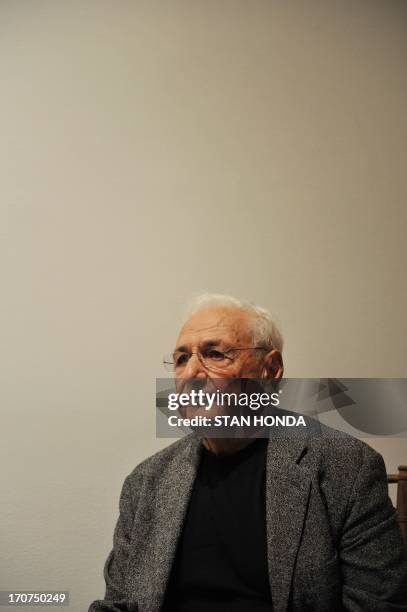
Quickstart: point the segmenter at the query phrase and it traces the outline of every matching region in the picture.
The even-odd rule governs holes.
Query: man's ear
[[[282,356],[281,352],[277,349],[273,349],[266,354],[263,365],[262,378],[272,379],[276,380],[280,380],[283,376],[284,368]]]

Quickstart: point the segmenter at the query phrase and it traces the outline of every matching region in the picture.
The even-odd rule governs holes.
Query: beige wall
[[[70,589],[73,610],[84,611],[90,600],[103,594],[102,565],[110,547],[120,488],[125,475],[142,459],[171,441],[155,439],[154,377],[161,374],[160,356],[172,346],[186,296],[202,289],[246,297],[272,308],[283,326],[287,376],[342,377],[405,377],[407,324],[406,242],[407,80],[407,2],[390,0],[248,1],[237,0],[109,1],[1,0],[0,9],[0,80],[1,334],[0,377],[2,423],[1,530],[0,589]],[[389,471],[407,459],[407,440],[375,439],[370,442],[384,454]]]

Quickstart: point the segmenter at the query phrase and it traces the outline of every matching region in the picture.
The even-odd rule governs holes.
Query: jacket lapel
[[[305,439],[281,438],[270,436],[267,453],[266,478],[266,510],[267,532],[267,545],[270,585],[274,612],[286,612],[288,605],[293,571],[302,532],[310,489],[311,480],[306,471],[296,464],[306,447]]]

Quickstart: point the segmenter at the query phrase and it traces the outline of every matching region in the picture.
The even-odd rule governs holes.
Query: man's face
[[[178,337],[175,350],[184,350],[190,353],[205,352],[208,346],[213,350],[226,351],[232,348],[239,348],[254,347],[253,342],[249,314],[241,310],[225,307],[211,307],[192,315],[182,328]],[[265,351],[247,350],[240,350],[232,354],[234,359],[228,362],[227,368],[214,371],[205,367],[195,353],[191,356],[186,365],[178,374],[184,379],[203,378],[231,378],[235,377],[250,378],[261,378],[261,364],[263,360]]]
[[[276,349],[266,350],[247,350],[254,347],[250,314],[242,310],[218,306],[202,310],[191,316],[181,329],[176,345],[176,352],[185,352],[190,354],[184,365],[175,372],[175,377],[178,381],[177,388],[179,392],[187,391],[190,383],[192,387],[200,386],[204,390],[210,392],[217,390],[232,392],[231,381],[225,379],[252,379],[281,378],[283,371],[282,361],[280,352]],[[227,353],[232,358],[226,361],[225,365],[219,365],[215,363],[215,368],[207,367],[198,357],[197,352],[204,355],[211,355],[213,351],[225,352],[230,349],[244,349]],[[208,416],[213,416],[216,412],[212,410],[207,412],[197,411]],[[187,416],[191,416],[193,411],[187,410]],[[224,387],[220,379],[224,379]]]

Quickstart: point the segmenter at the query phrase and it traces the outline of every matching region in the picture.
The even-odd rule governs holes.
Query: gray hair
[[[188,316],[191,316],[197,312],[208,308],[220,306],[236,309],[246,312],[251,316],[252,322],[253,344],[267,348],[273,347],[281,351],[283,347],[283,340],[282,335],[278,326],[274,320],[269,310],[265,308],[244,300],[240,300],[231,296],[216,294],[204,293],[193,297],[190,303],[188,312]]]

